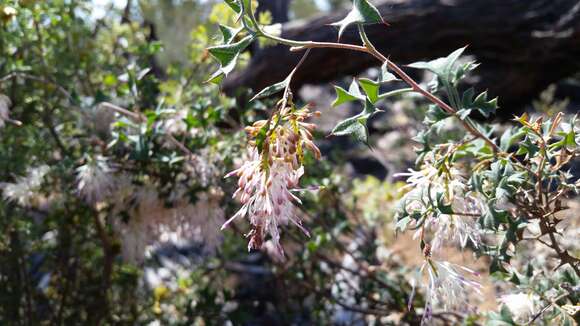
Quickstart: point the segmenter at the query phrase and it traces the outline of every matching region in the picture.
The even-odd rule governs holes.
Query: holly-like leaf
[[[521,132],[515,132],[515,128],[509,128],[505,130],[500,139],[500,149],[507,152],[509,149],[515,142],[523,137],[525,133],[520,131]]]
[[[240,53],[253,41],[253,36],[250,35],[235,43],[225,44],[216,46],[208,48],[209,53],[220,63],[220,68],[209,78],[208,82],[218,83],[232,71],[235,67],[238,58]]]
[[[527,155],[527,157],[535,157],[537,153],[538,153],[540,149],[538,145],[536,145],[528,136],[524,141],[520,141],[519,143],[519,147],[516,153],[516,155]]]
[[[413,63],[409,65],[409,67],[419,69],[424,69],[433,72],[440,79],[445,83],[450,83],[452,82],[457,71],[454,70],[457,60],[462,54],[467,47],[463,47],[451,53],[449,56],[440,58],[427,62],[422,61]]]
[[[464,110],[476,110],[482,114],[486,118],[495,113],[498,107],[497,102],[497,98],[492,99],[488,101],[487,96],[487,91],[483,92],[473,99],[475,92],[473,88],[469,88],[468,90],[463,93],[462,100],[462,105]]]
[[[471,114],[472,110],[470,109],[465,109],[465,108],[458,111],[457,112],[457,116],[462,120],[464,120]]]
[[[379,83],[369,79],[364,78],[360,78],[359,81],[360,86],[361,86],[370,102],[374,104],[378,99],[380,85]]]
[[[354,0],[352,10],[348,13],[346,17],[340,21],[332,24],[331,25],[339,27],[339,32],[338,36],[340,40],[340,38],[347,27],[353,24],[358,24],[363,25],[370,24],[385,23],[378,10],[378,9],[366,0]]]
[[[352,135],[357,141],[361,141],[366,144],[368,141],[368,135],[366,125],[367,118],[356,116],[344,120],[338,123],[333,130],[331,134],[337,136]]]
[[[353,95],[362,100],[365,98],[360,89],[358,84],[354,78],[349,87],[349,93]]]
[[[243,27],[237,28],[235,28],[219,24],[219,28],[223,37],[223,43],[226,44],[231,44],[237,35],[238,34],[243,30]]]
[[[454,81],[456,81],[460,80],[466,76],[469,72],[474,70],[475,69],[480,65],[474,61],[470,61],[458,67],[455,72]]]
[[[369,99],[372,104],[376,103],[379,99],[379,92],[381,83],[390,81],[397,78],[386,70],[386,65],[382,70],[381,77],[376,81],[366,78],[359,79],[357,84],[355,79],[351,84],[348,91],[338,86],[334,86],[337,93],[337,97],[333,103],[333,107],[337,106],[344,103],[357,100],[364,100],[365,97]],[[362,88],[366,96],[360,92],[360,88]]]
[[[448,113],[436,105],[429,105],[427,112],[426,112],[424,121],[428,124],[433,124],[441,122],[446,119],[450,117],[449,113]]]
[[[332,102],[332,106],[335,107],[345,103],[357,100],[359,99],[355,96],[350,94],[348,91],[341,87],[335,85],[334,87],[337,95],[336,99]]]
[[[379,79],[378,82],[382,84],[382,83],[386,83],[391,81],[395,81],[399,79],[393,74],[388,71],[388,63],[386,60],[381,67],[381,74]]]
[[[239,14],[242,12],[242,8],[239,0],[224,0],[224,1],[232,10],[238,14]]]
[[[250,8],[251,0],[224,0],[227,5],[238,15],[237,19],[239,20],[244,14],[248,14]]]
[[[287,78],[286,79],[282,81],[269,86],[263,89],[253,97],[250,101],[251,102],[257,99],[265,98],[284,90],[288,85],[291,79]]]
[[[571,132],[566,133],[566,135],[563,139],[564,145],[569,151],[574,151],[578,145],[576,141],[576,134],[574,130],[569,131]]]
[[[480,225],[485,228],[491,230],[497,230],[500,224],[507,222],[508,217],[508,213],[506,211],[498,210],[494,207],[495,201],[490,205],[488,207],[489,209],[485,211],[482,215],[479,220]]]
[[[252,42],[253,38],[252,36],[248,36],[243,39],[235,43],[229,44],[225,44],[212,47],[208,48],[209,53],[217,60],[219,61],[222,66],[226,66],[241,52]]]
[[[339,86],[334,86],[337,94],[337,98],[333,101],[332,106],[335,107],[348,102],[359,100],[363,100],[366,98],[362,94],[358,85],[354,79],[350,85],[350,86],[348,91],[343,88]]]
[[[372,103],[371,103],[368,98],[365,101],[364,110],[358,114],[354,116],[344,120],[338,123],[332,131],[331,134],[337,136],[349,135],[353,136],[356,140],[361,141],[368,145],[368,136],[367,123],[368,119],[374,114],[381,111],[376,109]]]

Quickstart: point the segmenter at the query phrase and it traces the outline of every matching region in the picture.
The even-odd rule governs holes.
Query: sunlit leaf
[[[422,69],[430,71],[437,75],[439,79],[446,83],[450,83],[453,79],[454,75],[454,69],[457,59],[462,55],[466,48],[467,47],[463,47],[451,53],[449,56],[436,59],[428,62],[422,61],[413,63],[409,65],[409,67],[418,69]]]
[[[366,126],[366,122],[368,118],[360,117],[361,116],[356,116],[344,120],[338,123],[333,130],[331,134],[337,136],[350,135],[358,141],[363,141],[361,142],[367,143],[368,137]]]
[[[378,99],[378,97],[380,85],[379,83],[369,79],[364,78],[360,78],[362,79],[359,79],[359,83],[362,88],[370,101],[370,102],[374,104]]]
[[[365,101],[365,103],[363,111],[356,115],[352,117],[346,119],[338,123],[332,131],[331,134],[336,136],[351,135],[355,140],[360,141],[368,145],[368,136],[367,123],[368,119],[374,114],[380,111],[375,108],[368,98]]]
[[[363,25],[370,24],[385,23],[378,10],[378,9],[366,0],[354,0],[352,9],[345,18],[338,22],[334,23],[331,25],[339,27],[339,33],[338,37],[340,38],[347,27],[353,24],[359,24]]]
[[[224,0],[224,1],[232,10],[238,14],[240,14],[242,10],[242,8],[239,0]]]
[[[237,28],[235,28],[219,24],[219,28],[223,37],[223,43],[226,44],[231,44],[237,35],[238,34],[243,30],[243,27]]]
[[[362,94],[356,81],[357,80],[353,80],[350,86],[348,91],[343,88],[339,86],[334,86],[337,94],[337,98],[333,101],[332,106],[335,107],[348,102],[359,100],[363,100],[366,98]]]
[[[378,81],[380,83],[386,83],[392,81],[398,80],[398,78],[393,74],[388,71],[388,63],[386,60],[381,67],[381,73],[380,77]]]
[[[239,41],[235,43],[220,45],[208,48],[209,53],[220,63],[220,68],[210,77],[209,82],[218,83],[232,71],[235,67],[237,59],[239,55],[253,40],[253,36],[247,36]]]
[[[291,79],[287,78],[286,79],[282,81],[269,86],[263,89],[253,97],[249,102],[259,99],[268,97],[277,93],[284,90],[288,85]]]

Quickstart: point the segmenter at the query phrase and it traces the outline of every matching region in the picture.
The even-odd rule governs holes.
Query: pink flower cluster
[[[259,149],[256,141],[253,141],[249,151],[249,159],[239,168],[229,173],[225,177],[238,176],[238,188],[233,196],[241,202],[242,207],[222,226],[222,230],[238,217],[248,216],[252,229],[248,234],[249,240],[248,249],[260,249],[264,246],[266,235],[270,235],[275,254],[280,258],[284,257],[284,252],[280,242],[279,226],[292,223],[298,227],[307,235],[308,233],[295,213],[295,204],[301,204],[300,199],[292,193],[299,190],[299,180],[304,173],[303,158],[305,148],[313,152],[316,157],[320,158],[320,151],[312,141],[312,131],[316,126],[303,121],[313,115],[307,108],[295,110],[288,108],[276,115],[270,120],[262,120],[245,129],[252,138],[257,138],[261,131],[268,130]]]

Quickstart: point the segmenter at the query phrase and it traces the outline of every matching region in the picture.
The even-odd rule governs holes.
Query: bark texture
[[[514,108],[526,103],[549,84],[571,75],[580,70],[580,0],[383,0],[374,2],[391,26],[376,25],[367,27],[367,33],[378,49],[397,63],[402,64],[444,56],[462,46],[469,45],[467,53],[475,56],[481,65],[478,69],[478,89],[488,89],[493,96],[500,96],[500,106]],[[224,83],[224,90],[231,94],[239,87],[249,87],[257,91],[284,78],[298,61],[302,53],[289,52],[286,46],[277,46],[259,50],[253,57],[246,71],[234,74]],[[348,74],[356,74],[379,63],[368,55],[342,50],[314,49],[295,77],[294,86],[327,82]],[[283,36],[289,39],[323,41],[337,41],[337,30],[327,24],[340,20],[347,12],[337,12],[309,20],[284,24]],[[344,34],[341,41],[348,43],[360,43],[356,28],[350,27]]]

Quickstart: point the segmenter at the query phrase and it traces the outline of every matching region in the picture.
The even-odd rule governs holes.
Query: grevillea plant
[[[352,9],[343,20],[332,24],[338,28],[338,38],[350,26],[358,28],[361,44],[289,40],[280,36],[278,27],[261,25],[255,17],[252,0],[225,0],[236,14],[239,27],[220,26],[224,43],[207,50],[221,65],[208,81],[218,83],[234,69],[239,56],[252,42],[261,39],[288,46],[295,52],[304,51],[304,57],[287,78],[260,91],[254,98],[270,97],[281,92],[281,98],[272,109],[269,118],[246,128],[250,139],[248,161],[227,176],[238,176],[238,189],[235,194],[243,206],[223,227],[238,217],[248,216],[251,225],[249,249],[263,247],[268,233],[279,256],[283,256],[279,227],[290,222],[303,229],[295,213],[295,206],[301,204],[297,194],[300,178],[305,172],[304,153],[309,150],[319,159],[321,153],[313,142],[312,131],[316,126],[306,121],[314,114],[308,107],[298,108],[292,98],[291,84],[293,75],[312,49],[333,48],[365,53],[374,57],[381,66],[378,79],[356,78],[347,90],[337,86],[334,106],[349,102],[360,102],[363,110],[358,114],[338,123],[332,132],[333,136],[350,135],[368,145],[367,119],[381,111],[377,107],[382,100],[406,93],[419,93],[430,103],[424,122],[425,127],[413,140],[418,143],[415,169],[398,175],[408,180],[396,216],[397,230],[413,230],[424,259],[414,283],[424,287],[423,323],[430,323],[433,309],[468,313],[474,310],[468,303],[473,294],[480,293],[482,286],[477,280],[478,274],[467,266],[460,266],[444,260],[441,254],[446,247],[457,246],[489,258],[489,272],[498,278],[510,281],[518,290],[501,298],[503,305],[500,313],[488,315],[490,324],[534,323],[540,319],[570,324],[578,311],[580,260],[566,249],[566,225],[571,224],[560,213],[566,209],[566,199],[580,190],[580,183],[574,183],[567,166],[579,152],[580,130],[576,118],[562,115],[531,117],[525,114],[514,119],[515,125],[502,130],[493,124],[479,122],[492,116],[497,108],[497,99],[490,99],[485,91],[477,95],[473,88],[463,89],[460,81],[477,66],[476,62],[459,59],[466,48],[458,49],[448,56],[431,61],[411,64],[409,68],[428,70],[435,78],[425,87],[416,82],[396,64],[375,48],[365,33],[365,25],[386,24],[377,9],[368,0],[354,0]],[[531,263],[517,264],[518,248],[531,243],[546,247],[548,256],[557,262],[538,266]],[[383,93],[380,86],[396,80],[406,83],[407,87]],[[409,301],[410,309],[414,300],[412,294]]]

